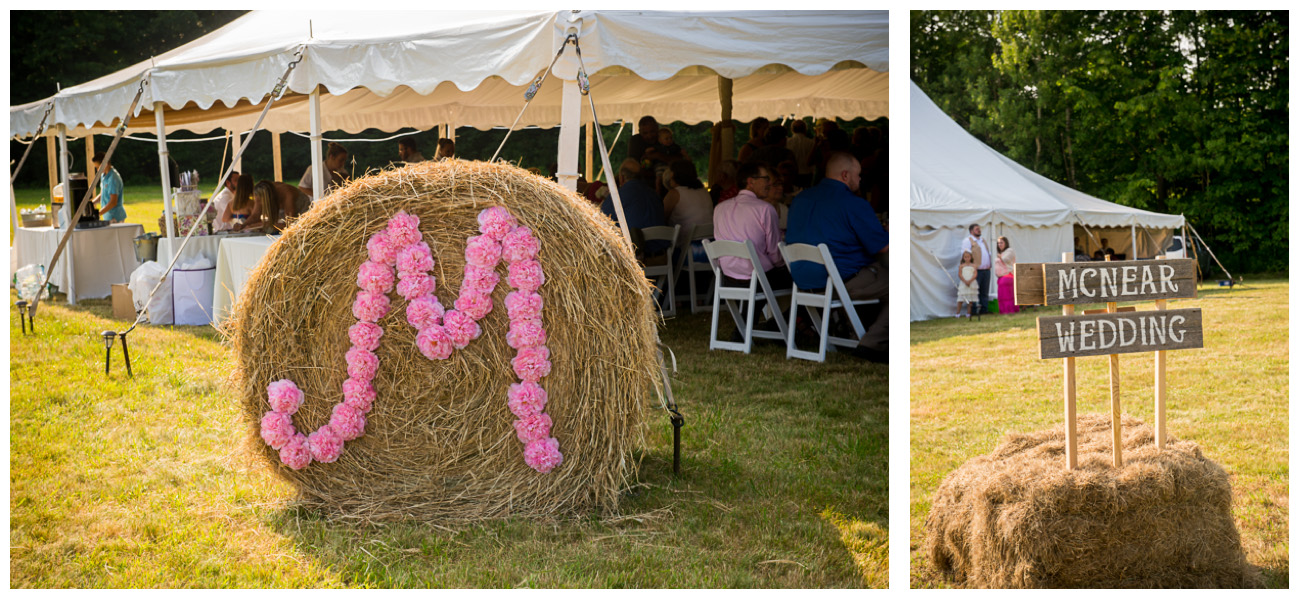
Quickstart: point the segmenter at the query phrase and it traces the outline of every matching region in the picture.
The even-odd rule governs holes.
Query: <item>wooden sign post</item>
[[[1123,466],[1118,354],[1156,351],[1156,437],[1158,450],[1165,446],[1165,350],[1203,347],[1200,308],[1170,310],[1166,308],[1168,298],[1195,298],[1196,290],[1193,259],[1072,263],[1072,254],[1063,254],[1063,263],[1031,263],[1015,265],[1015,301],[1019,304],[1061,305],[1065,308],[1061,317],[1039,317],[1040,359],[1065,358],[1066,457],[1068,469],[1077,468],[1077,440],[1075,426],[1075,373],[1073,361],[1077,356],[1109,356],[1114,466]],[[1156,300],[1155,310],[1138,311],[1132,307],[1117,308],[1120,301]],[[1107,309],[1074,314],[1076,303],[1106,303]]]

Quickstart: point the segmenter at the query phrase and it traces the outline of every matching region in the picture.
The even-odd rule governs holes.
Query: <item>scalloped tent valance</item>
[[[152,59],[56,94],[54,123],[65,124],[72,134],[109,131],[129,106],[143,76],[149,79],[131,131],[153,130],[152,106],[164,102],[168,130],[247,129],[257,117],[252,103],[260,104],[300,49],[303,57],[288,81],[288,102],[278,103],[264,125],[272,131],[306,130],[307,104],[292,99],[321,85],[324,130],[424,128],[447,122],[483,129],[511,124],[523,103],[523,89],[551,63],[567,34],[576,32],[603,123],[653,114],[661,120],[694,122],[719,119],[717,76],[733,78],[734,118],[745,121],[760,115],[788,114],[874,118],[888,115],[888,11],[806,11],[660,12],[656,11],[434,12],[255,11],[197,40]],[[549,81],[524,115],[521,125],[553,126],[559,123],[560,90]],[[11,108],[11,135],[28,136],[34,131],[49,100]]]

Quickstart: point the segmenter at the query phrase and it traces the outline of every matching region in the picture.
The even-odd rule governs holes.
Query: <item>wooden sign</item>
[[[1015,296],[1017,304],[1034,305],[1064,305],[1155,300],[1173,298],[1196,298],[1195,261],[1191,259],[1162,260],[1064,263],[1035,263],[1017,264],[1015,270]]]
[[[1200,308],[1185,309],[1075,315],[1038,318],[1041,359],[1110,355],[1204,347]]]

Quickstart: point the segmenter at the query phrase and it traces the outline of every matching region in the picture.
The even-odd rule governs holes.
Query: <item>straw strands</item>
[[[1010,435],[991,454],[974,458],[949,475],[937,490],[927,522],[926,551],[934,566],[957,583],[970,587],[1003,588],[1125,587],[1260,587],[1258,575],[1245,559],[1231,509],[1232,493],[1228,475],[1220,466],[1204,457],[1196,444],[1170,438],[1163,453],[1156,451],[1152,429],[1133,418],[1123,418],[1123,467],[1112,469],[1110,415],[1079,416],[1079,469],[1070,472],[1064,465],[1065,425],[1040,432]]]
[[[553,183],[511,166],[456,160],[412,165],[363,177],[327,197],[287,228],[252,274],[236,306],[230,332],[236,366],[232,379],[246,421],[250,448],[300,491],[301,501],[336,516],[366,520],[398,519],[469,520],[513,515],[574,514],[616,509],[621,492],[635,481],[637,464],[631,452],[642,442],[644,410],[653,405],[659,387],[656,324],[648,280],[611,222],[588,203]],[[540,290],[552,370],[542,382],[550,397],[546,409],[564,454],[563,464],[543,475],[525,465],[505,393],[516,378],[510,363],[516,353],[507,343],[505,266],[497,267],[502,280],[492,295],[493,310],[480,321],[482,335],[446,360],[430,361],[416,348],[416,330],[405,321],[405,298],[390,292],[392,310],[378,323],[385,331],[376,353],[381,366],[373,382],[377,395],[363,437],[348,443],[338,461],[294,471],[281,464],[278,453],[258,439],[259,421],[268,408],[266,385],[283,377],[294,380],[307,397],[294,419],[297,429],[309,432],[327,423],[347,375],[348,328],[357,322],[351,309],[357,290],[357,269],[367,258],[366,241],[400,210],[419,216],[422,236],[432,249],[438,300],[449,309],[459,292],[464,271],[466,239],[478,234],[477,214],[491,206],[505,207],[542,242],[539,257],[547,278]]]

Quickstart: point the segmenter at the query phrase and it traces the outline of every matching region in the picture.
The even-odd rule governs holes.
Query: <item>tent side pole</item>
[[[578,176],[577,167],[579,148],[579,135],[581,124],[581,92],[576,79],[563,79],[563,86],[561,116],[561,126],[557,162],[557,178],[560,185],[571,191],[575,191]]]
[[[73,204],[81,199],[72,198],[69,181],[70,176],[69,169],[66,130],[66,126],[61,123],[58,127],[59,151],[59,170],[65,198],[64,210],[69,212],[66,220],[68,228],[73,228],[76,224],[71,221],[74,212],[70,210]],[[73,248],[69,248],[65,263],[67,271],[67,288],[66,292],[69,305],[76,305],[74,247],[75,249],[75,238],[72,242]]]
[[[93,180],[95,174],[95,170],[93,166],[94,146],[94,133],[87,133],[85,140],[85,150],[86,164],[85,169],[88,181]]]
[[[320,85],[314,87],[310,95],[309,106],[310,131],[312,167],[313,202],[319,201],[323,194],[323,178],[322,151],[321,144],[322,138],[320,116]]]
[[[169,238],[176,237],[174,214],[172,202],[170,174],[170,158],[166,142],[164,108],[162,102],[155,102],[154,109],[160,169],[160,176],[164,205],[164,216],[166,227],[165,235]]]
[[[242,155],[239,151],[240,149],[245,143],[241,133],[237,131],[232,131],[231,133],[233,142],[231,152],[236,158],[234,166],[234,170],[242,173],[243,169],[242,164]]]
[[[47,169],[49,196],[52,204],[54,196],[54,189],[58,183],[57,166],[57,154],[55,134],[53,130],[47,130],[45,137],[47,154]],[[59,216],[54,214],[54,220],[56,227],[59,222]],[[51,204],[51,210],[53,213],[53,207]]]
[[[585,179],[589,182],[593,180],[594,140],[594,132],[595,126],[593,121],[585,125],[585,156],[584,173]]]
[[[1131,241],[1132,245],[1130,260],[1135,260],[1139,258],[1138,245],[1138,240],[1136,236],[1136,227],[1135,223],[1131,223],[1130,226]]]
[[[280,133],[272,133],[272,143],[274,180],[278,182],[283,182],[282,163],[281,140]]]

